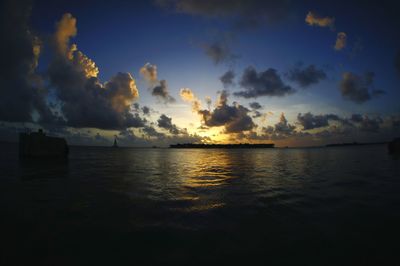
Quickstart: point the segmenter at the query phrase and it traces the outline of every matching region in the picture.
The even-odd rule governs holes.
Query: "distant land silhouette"
[[[253,148],[274,148],[274,144],[251,144],[247,143],[241,144],[193,144],[191,143],[181,144],[177,143],[179,144],[174,144],[170,145],[170,148],[191,148],[212,149],[217,148],[230,149],[234,149]]]
[[[327,147],[333,147],[350,146],[354,146],[371,145],[377,145],[386,144],[389,142],[368,142],[364,143],[354,142],[350,142],[346,143],[336,143],[324,145]]]

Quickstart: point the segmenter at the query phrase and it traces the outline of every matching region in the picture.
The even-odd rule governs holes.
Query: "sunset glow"
[[[323,6],[316,4],[291,5],[286,3],[263,4],[222,1],[211,5],[201,1],[164,0],[137,4],[123,3],[106,7],[103,3],[96,4],[92,12],[87,12],[88,6],[74,6],[64,2],[58,6],[40,1],[30,4],[6,4],[4,11],[10,21],[15,19],[17,35],[6,32],[8,45],[17,47],[6,55],[20,68],[5,68],[2,74],[8,81],[1,92],[0,131],[3,140],[13,140],[27,126],[32,129],[43,128],[51,134],[66,137],[71,144],[109,146],[116,136],[123,146],[167,146],[174,143],[274,143],[278,146],[313,146],[336,142],[362,141],[367,142],[387,141],[398,134],[400,121],[398,98],[400,77],[398,60],[399,46],[398,40],[365,17],[364,12],[379,16],[372,7],[365,5],[362,13],[347,14],[341,5]],[[379,18],[379,23],[392,23],[390,15]],[[29,16],[18,16],[17,12],[26,12]],[[106,13],[110,20],[101,19],[101,15]],[[136,15],[132,17],[130,10],[136,10]]]

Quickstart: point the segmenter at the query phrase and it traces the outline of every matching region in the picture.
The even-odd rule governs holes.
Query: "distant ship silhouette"
[[[39,129],[38,132],[26,133],[19,133],[19,153],[20,157],[65,157],[69,154],[69,149],[66,140],[63,138],[46,136],[42,129]]]
[[[115,136],[114,142],[112,147],[114,148],[118,148],[117,139]]]

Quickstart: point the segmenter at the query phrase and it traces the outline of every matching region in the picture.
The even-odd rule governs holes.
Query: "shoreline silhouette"
[[[276,144],[271,143],[267,144],[251,144],[247,143],[239,144],[193,144],[191,143],[181,144],[177,143],[179,144],[172,144],[168,147],[173,148],[189,148],[210,149],[218,148],[227,149],[236,149],[249,148],[253,149],[258,148],[274,148]]]

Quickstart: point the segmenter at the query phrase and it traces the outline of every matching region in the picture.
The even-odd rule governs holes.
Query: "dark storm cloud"
[[[360,104],[370,100],[374,97],[384,94],[384,91],[380,90],[373,89],[374,73],[372,72],[368,72],[361,76],[355,74],[351,72],[345,72],[342,77],[340,84],[340,89],[342,96],[346,99],[354,102]]]
[[[250,66],[245,69],[240,81],[240,86],[245,90],[238,92],[234,93],[234,95],[246,98],[254,98],[262,96],[284,96],[293,93],[294,89],[283,82],[280,76],[275,69],[270,68],[264,71],[258,72],[255,68]]]
[[[281,0],[221,0],[217,1],[213,0],[157,0],[158,5],[168,9],[172,9],[178,12],[193,15],[198,15],[213,18],[225,18],[232,19],[234,23],[237,27],[255,27],[264,24],[270,24],[285,20],[289,17],[293,7],[291,1],[287,0],[279,1]]]
[[[329,126],[329,122],[330,120],[335,121],[341,121],[342,119],[338,116],[334,114],[317,115],[313,115],[313,114],[309,112],[304,114],[299,113],[297,117],[299,124],[303,126],[303,130],[306,130],[318,128]]]
[[[35,111],[39,114],[39,122],[49,123],[55,119],[46,102],[47,91],[40,87],[41,83],[41,78],[35,72],[41,47],[41,43],[37,36],[33,34],[28,24],[31,8],[30,1],[2,1],[0,5],[1,7],[0,34],[1,38],[0,45],[0,87],[0,121],[19,122],[26,122],[33,121],[32,113]]]
[[[165,103],[172,103],[176,101],[174,97],[172,97],[169,93],[167,84],[166,80],[160,80],[159,84],[158,85],[153,87],[151,90],[152,95],[157,97]]]
[[[248,114],[249,110],[241,105],[234,103],[233,107],[227,104],[228,93],[225,91],[221,91],[218,101],[217,106],[214,110],[200,110],[198,113],[202,116],[202,120],[205,126],[209,127],[224,126],[227,133],[235,133],[250,130],[255,127],[252,119]]]
[[[234,83],[235,74],[233,70],[229,70],[220,77],[220,80],[225,88],[229,88],[228,87],[233,85]]]
[[[252,109],[257,110],[261,109],[263,107],[257,102],[253,102],[249,103],[249,105]]]
[[[324,70],[320,69],[319,69],[314,65],[305,66],[301,63],[300,63],[298,64],[297,64],[292,68],[285,74],[287,78],[291,81],[295,82],[300,86],[303,88],[306,88],[314,84],[316,84],[323,80],[327,78],[327,76]]]
[[[171,134],[176,135],[180,133],[180,131],[175,124],[172,123],[172,118],[169,117],[164,114],[163,113],[157,121],[159,127],[164,129],[168,130]]]

